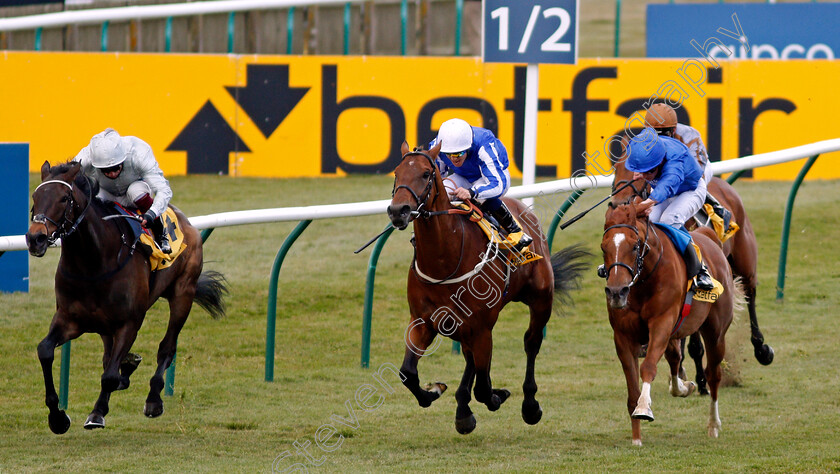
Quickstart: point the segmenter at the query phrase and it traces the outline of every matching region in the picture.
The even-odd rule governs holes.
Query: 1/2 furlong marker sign
[[[483,23],[484,38],[483,45],[483,58],[485,62],[575,64],[577,63],[578,25],[577,17],[578,7],[578,0],[484,0]]]
[[[485,62],[528,63],[526,72],[525,115],[523,146],[523,185],[534,184],[536,169],[537,118],[539,102],[538,98],[539,80],[538,65],[542,63],[563,64],[577,64],[578,10],[578,0],[484,0],[482,20],[483,26],[482,57]],[[530,205],[534,202],[528,197],[524,202]]]

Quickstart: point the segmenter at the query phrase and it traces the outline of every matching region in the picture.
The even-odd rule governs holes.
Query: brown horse
[[[734,275],[741,278],[744,290],[750,321],[751,337],[755,358],[763,365],[768,365],[773,362],[774,354],[772,347],[766,344],[758,323],[756,313],[756,300],[758,250],[757,240],[748,215],[741,199],[736,190],[727,181],[715,176],[707,186],[708,191],[726,208],[732,212],[732,220],[738,224],[740,228],[732,237],[721,245]],[[618,192],[611,201],[615,204],[629,202],[633,197],[644,195],[646,185],[642,179],[633,181],[633,174],[624,167],[623,160],[614,164],[615,172],[613,190],[631,182],[631,185]],[[707,394],[702,361],[704,350],[698,336],[692,335],[688,347],[690,355],[694,361],[697,371],[697,381],[701,394]],[[685,224],[690,230],[696,228],[696,221],[692,218]]]
[[[527,424],[536,424],[541,420],[542,410],[536,399],[535,361],[543,339],[543,330],[551,315],[554,298],[566,301],[586,265],[580,260],[589,254],[578,247],[569,247],[547,259],[541,259],[516,267],[506,263],[511,257],[508,253],[495,250],[478,226],[469,222],[466,216],[454,213],[435,162],[441,144],[428,151],[410,151],[407,144],[402,144],[402,163],[396,168],[393,195],[388,214],[394,226],[402,230],[414,222],[415,258],[408,275],[407,295],[412,320],[406,332],[406,352],[400,372],[404,385],[413,393],[421,407],[429,407],[447,387],[440,383],[421,389],[416,365],[438,333],[461,343],[466,365],[457,393],[456,430],[462,434],[471,433],[477,424],[469,405],[473,383],[475,399],[494,412],[510,395],[509,390],[493,388],[490,375],[492,351],[492,331],[501,310],[509,301],[522,301],[530,307],[530,324],[524,336],[527,365],[523,388],[522,417]],[[539,255],[548,255],[548,247],[535,215],[519,201],[505,198],[505,202],[535,241],[530,248]]]
[[[605,290],[610,322],[613,329],[616,351],[624,372],[628,389],[627,407],[631,417],[633,445],[641,445],[640,420],[652,421],[650,386],[656,375],[658,361],[664,354],[670,366],[670,393],[675,396],[688,396],[693,388],[685,386],[679,376],[681,352],[678,340],[699,331],[706,346],[707,365],[705,373],[710,389],[711,403],[708,436],[717,437],[721,427],[717,404],[721,370],[720,364],[725,354],[725,334],[731,322],[737,294],[730,269],[718,243],[710,237],[711,231],[704,228],[692,233],[693,238],[700,247],[711,275],[723,285],[724,293],[713,303],[694,301],[689,314],[681,320],[681,312],[686,295],[686,269],[682,257],[664,233],[644,217],[637,218],[634,204],[611,205],[606,218],[601,246],[607,276]],[[648,344],[647,351],[639,371],[638,355],[642,344]],[[641,392],[639,388],[640,374],[642,382]]]
[[[198,232],[181,212],[174,208],[180,223],[186,248],[170,267],[152,273],[148,258],[132,244],[131,231],[125,219],[103,220],[111,212],[96,196],[99,184],[80,173],[80,164],[71,162],[52,167],[45,161],[41,169],[42,182],[33,193],[32,223],[26,235],[30,255],[42,257],[50,244],[61,238],[61,256],[55,278],[56,308],[47,336],[37,346],[44,377],[50,429],[57,434],[66,433],[71,419],[59,408],[52,373],[55,348],[85,333],[99,333],[104,345],[103,368],[100,396],[84,425],[86,429],[103,428],[111,393],[129,387],[129,377],[139,362],[139,356],[128,354],[147,311],[159,297],[169,299],[170,317],[168,327],[157,354],[157,368],[152,378],[144,412],[147,417],[156,417],[164,413],[160,392],[164,385],[163,375],[174,357],[178,336],[189,314],[194,300],[215,318],[224,315],[223,295],[227,293],[224,277],[216,272],[202,272],[203,259],[202,242]]]

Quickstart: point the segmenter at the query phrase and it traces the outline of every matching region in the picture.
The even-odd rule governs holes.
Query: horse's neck
[[[444,214],[414,221],[415,240],[417,258],[421,263],[428,262],[429,266],[439,267],[452,260],[457,261],[461,260],[461,254],[466,248],[467,241],[472,239],[471,226],[464,222],[466,216],[451,214]],[[435,200],[434,204],[429,208],[429,212],[441,212],[452,208],[444,190]]]
[[[677,262],[677,267],[684,276],[685,270],[685,265],[681,255],[679,255],[669,237],[662,231],[658,229],[655,225],[651,224],[650,226],[639,227],[646,233],[648,246],[648,253],[644,260],[644,268],[643,275],[650,275],[650,277],[655,279],[661,275],[668,279],[681,277],[669,274],[668,266],[664,264],[663,259],[672,258]]]
[[[103,266],[113,266],[112,261],[117,258],[116,245],[121,245],[120,235],[118,229],[102,220],[105,215],[101,208],[92,202],[87,210],[84,218],[73,233],[62,239],[62,257],[67,263],[84,269],[97,271]],[[86,207],[82,204],[78,210],[79,213]]]

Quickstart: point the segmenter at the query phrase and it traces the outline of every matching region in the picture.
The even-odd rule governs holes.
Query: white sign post
[[[576,64],[578,47],[578,0],[485,0],[483,4],[482,23],[482,57],[484,62],[527,63],[526,76],[525,115],[523,146],[523,185],[533,184],[535,180],[537,131],[538,94],[539,76],[538,67],[540,63],[567,64]],[[533,198],[524,199],[527,205],[533,205]]]

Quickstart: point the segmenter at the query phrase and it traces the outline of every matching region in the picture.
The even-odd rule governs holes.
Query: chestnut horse
[[[724,291],[713,304],[694,300],[690,311],[682,320],[681,313],[686,295],[686,268],[682,257],[663,231],[643,217],[638,217],[633,204],[614,205],[609,203],[601,246],[607,275],[605,290],[610,323],[614,331],[614,344],[625,375],[628,391],[627,405],[631,418],[633,445],[641,445],[640,420],[653,421],[650,388],[657,371],[657,363],[664,354],[670,366],[670,393],[675,396],[689,396],[693,387],[686,387],[679,376],[680,339],[699,331],[706,346],[707,365],[705,375],[709,385],[711,401],[708,435],[717,438],[721,425],[718,412],[718,390],[721,377],[721,363],[725,354],[725,334],[732,321],[735,302],[738,294],[726,259],[717,242],[710,237],[711,230],[704,228],[692,233],[693,238],[700,248],[711,275],[722,284]],[[638,355],[642,344],[649,345],[639,371]],[[643,384],[639,390],[640,375]]]
[[[202,242],[199,233],[179,210],[173,208],[178,216],[186,247],[171,266],[152,273],[148,258],[132,244],[131,231],[125,219],[103,220],[112,212],[97,198],[98,184],[81,173],[79,163],[70,162],[51,167],[46,161],[41,168],[42,182],[33,193],[32,223],[26,235],[29,254],[41,258],[51,243],[61,238],[61,255],[55,277],[56,309],[47,335],[37,346],[45,383],[49,426],[55,434],[64,434],[70,427],[70,418],[59,408],[52,373],[55,348],[85,333],[99,333],[104,344],[103,369],[100,395],[83,427],[87,429],[104,428],[111,392],[129,387],[129,377],[139,363],[140,357],[129,353],[147,311],[159,297],[169,299],[170,317],[168,327],[157,354],[157,368],[152,378],[144,412],[147,417],[157,417],[164,411],[160,392],[164,385],[163,375],[175,355],[178,335],[186,321],[194,300],[215,318],[224,315],[223,295],[228,292],[224,278],[219,272],[202,272],[203,259]]]
[[[774,352],[771,346],[765,344],[763,335],[759,327],[756,314],[755,301],[757,282],[757,271],[758,253],[757,240],[748,215],[741,199],[734,187],[720,177],[715,177],[707,185],[708,191],[726,208],[732,212],[732,220],[738,224],[740,228],[732,237],[721,245],[734,275],[741,278],[744,290],[750,320],[751,338],[756,360],[763,365],[769,365],[774,360]],[[614,164],[615,173],[613,190],[629,182],[633,183],[615,195],[612,200],[613,204],[628,203],[635,195],[642,196],[647,185],[641,179],[634,181],[632,172],[625,169],[623,160]],[[692,335],[689,344],[689,353],[695,363],[697,374],[696,378],[701,394],[707,393],[703,376],[702,358],[704,353],[702,344],[697,336]],[[686,225],[690,230],[696,227],[695,219],[691,219]]]
[[[478,226],[470,222],[466,215],[450,213],[453,209],[435,162],[441,144],[428,151],[410,151],[407,144],[402,144],[403,160],[396,169],[392,201],[387,211],[393,225],[401,230],[414,223],[415,258],[408,275],[407,295],[412,320],[406,332],[406,352],[400,372],[403,383],[414,395],[421,407],[427,407],[443,393],[447,385],[438,383],[424,389],[420,387],[417,365],[438,333],[461,343],[466,364],[461,382],[455,396],[457,403],[455,426],[458,433],[467,434],[474,430],[477,422],[469,406],[473,384],[475,399],[494,412],[510,395],[509,390],[494,388],[491,381],[492,331],[502,308],[511,301],[520,301],[530,306],[530,324],[524,336],[527,364],[523,388],[522,417],[527,424],[536,424],[541,420],[542,410],[536,398],[535,361],[543,339],[543,330],[551,315],[555,298],[568,303],[569,291],[575,287],[586,265],[580,260],[590,254],[578,247],[568,247],[548,259],[544,258],[516,267],[506,263],[512,256],[493,247]],[[548,256],[548,247],[536,216],[518,200],[505,198],[505,202],[534,240],[530,247],[535,254]]]

